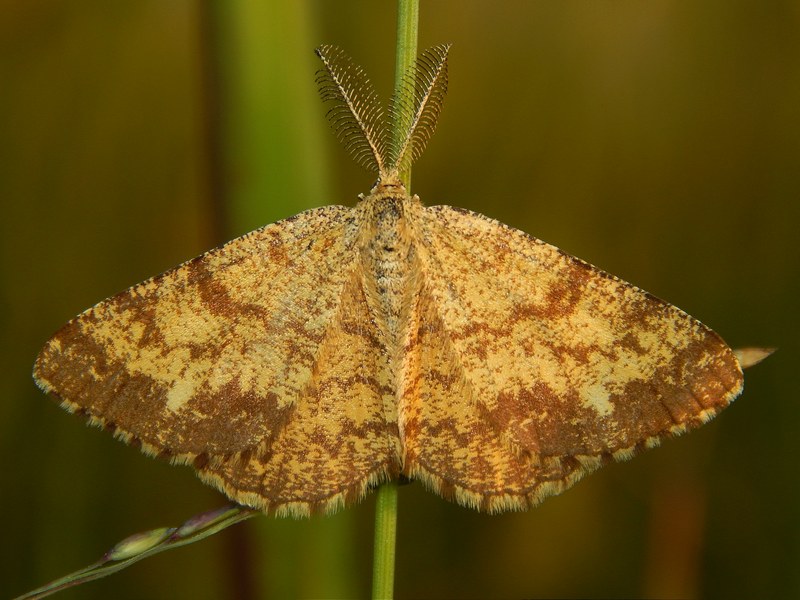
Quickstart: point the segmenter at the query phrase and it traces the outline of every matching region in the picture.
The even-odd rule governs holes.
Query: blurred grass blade
[[[205,1],[210,36],[208,54],[214,60],[213,88],[218,104],[214,157],[222,179],[219,212],[224,215],[224,227],[215,243],[316,206],[331,203],[344,204],[350,199],[333,197],[330,158],[325,146],[332,141],[313,79],[319,63],[312,50],[322,41],[317,30],[319,7],[307,2],[249,2],[242,0],[219,2]],[[282,519],[259,519],[254,526],[239,529],[245,561],[229,560],[227,582],[241,581],[239,569],[251,570],[253,593],[267,598],[304,597],[357,597],[360,583],[357,555],[357,513],[350,510],[308,522]],[[305,575],[309,561],[315,565],[314,578]]]
[[[194,516],[176,528],[159,528],[133,535],[116,544],[95,563],[20,596],[15,600],[29,600],[43,598],[59,591],[110,575],[127,567],[138,561],[163,551],[172,549],[204,539],[232,525],[256,515],[257,511],[234,504],[229,504],[220,508]]]

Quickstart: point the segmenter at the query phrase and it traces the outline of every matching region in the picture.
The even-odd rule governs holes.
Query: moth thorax
[[[409,280],[415,263],[414,254],[406,211],[409,207],[408,197],[374,196],[370,199],[370,217],[372,234],[364,248],[366,278],[371,279],[374,287],[370,305],[381,323],[387,346],[396,348],[407,308],[410,289],[414,287]]]

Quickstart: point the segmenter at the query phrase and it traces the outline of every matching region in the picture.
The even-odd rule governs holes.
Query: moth
[[[421,154],[435,128],[447,87],[447,45],[424,51],[393,95],[386,118],[365,73],[337,48],[322,46],[316,51],[323,64],[317,78],[333,129],[358,162],[379,175],[374,187],[353,207],[324,206],[258,229],[104,301],[71,320],[48,341],[33,367],[36,383],[64,406],[147,453],[194,466],[200,478],[239,503],[272,514],[298,516],[331,512],[360,500],[375,484],[404,476],[459,504],[490,513],[526,509],[564,490],[608,461],[623,460],[710,420],[740,394],[744,378],[738,358],[717,334],[677,308],[538,239],[482,215],[449,206],[426,206],[405,188],[399,175]]]

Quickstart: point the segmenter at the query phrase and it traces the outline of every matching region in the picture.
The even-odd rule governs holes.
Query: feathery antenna
[[[447,56],[451,45],[440,45],[429,49],[422,53],[403,77],[401,86],[395,90],[390,103],[389,114],[393,124],[393,131],[401,132],[403,136],[391,140],[389,146],[388,162],[391,170],[404,171],[421,155],[435,129],[447,89]]]
[[[334,103],[326,115],[337,137],[352,155],[358,164],[369,170],[381,173],[385,171],[384,153],[387,145],[383,111],[374,88],[361,67],[357,66],[341,49],[327,44],[316,49],[316,53],[323,62],[325,68],[318,71],[316,79],[322,101]]]
[[[324,102],[331,102],[332,106],[326,115],[337,137],[362,167],[378,172],[382,182],[394,179],[422,153],[435,129],[447,88],[447,57],[450,45],[436,46],[423,52],[404,75],[401,84],[395,91],[390,102],[389,115],[392,121],[392,131],[400,133],[396,138],[390,139],[378,97],[366,74],[339,48],[324,44],[315,51],[325,67],[317,72],[319,91]]]

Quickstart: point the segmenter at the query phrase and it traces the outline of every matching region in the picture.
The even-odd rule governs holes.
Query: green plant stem
[[[400,88],[404,75],[410,66],[414,64],[417,54],[419,7],[419,0],[398,0],[398,14],[395,71],[395,89]],[[410,167],[401,174],[401,179],[410,194],[411,171]],[[402,136],[405,132],[399,131],[393,131],[391,135],[395,138]]]
[[[389,599],[393,598],[397,513],[398,485],[394,480],[381,485],[377,491],[373,567],[373,583],[372,596],[373,600],[384,599]]]
[[[393,599],[394,585],[395,555],[397,523],[398,485],[396,481],[382,483],[377,493],[375,523],[372,599]],[[398,0],[398,11],[395,74],[395,88],[401,87],[403,76],[416,59],[417,51],[419,8],[419,0]],[[406,189],[410,191],[411,172],[410,168],[400,175]],[[398,137],[403,132],[393,131],[391,136]]]

